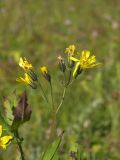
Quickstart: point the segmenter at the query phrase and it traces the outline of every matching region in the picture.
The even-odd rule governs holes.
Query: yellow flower
[[[81,57],[79,58],[81,59],[78,59],[74,57],[71,56],[70,59],[75,62],[77,62],[75,66],[75,68],[73,72],[73,75],[74,77],[78,70],[81,71],[85,69],[92,68],[101,64],[102,63],[96,63],[96,57],[94,55],[90,56],[90,51],[84,50],[83,49]]]
[[[1,124],[0,127],[0,148],[5,149],[6,149],[6,148],[10,143],[13,138],[12,136],[5,136],[1,137],[2,133],[2,129],[3,131],[2,126]]]
[[[27,61],[25,57],[24,58],[20,58],[19,65],[22,69],[23,68],[24,71],[31,77],[33,81],[37,81],[37,76],[35,72],[34,73],[33,68],[32,64],[31,64]]]
[[[48,74],[48,70],[47,67],[43,66],[39,68],[41,69],[40,70],[42,74],[45,78],[47,80],[50,82],[51,81],[51,77],[49,73]]]
[[[19,65],[22,69],[23,68],[24,71],[27,71],[33,69],[32,63],[31,65],[28,61],[27,61],[25,57],[24,58],[20,58]]]
[[[42,73],[43,74],[47,74],[48,72],[47,67],[43,66],[41,67],[40,68],[40,69]]]
[[[34,89],[38,88],[37,87],[36,84],[35,84],[30,76],[26,73],[24,74],[24,78],[22,77],[17,78],[16,81],[22,83],[27,84],[25,85],[29,85]]]
[[[70,45],[68,46],[70,47],[66,48],[65,53],[68,53],[68,56],[74,56],[75,49],[75,45]]]

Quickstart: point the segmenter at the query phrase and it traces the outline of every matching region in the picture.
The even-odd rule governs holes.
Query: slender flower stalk
[[[56,129],[57,119],[56,114],[57,116],[56,112],[56,109],[54,103],[54,101],[53,88],[51,80],[49,84],[50,84],[51,100],[52,112],[52,121],[51,130],[52,132],[50,136],[50,141],[52,141],[56,135]]]
[[[64,87],[64,88],[61,100],[59,105],[58,106],[57,110],[56,111],[56,115],[57,115],[64,101],[65,96],[67,87]]]
[[[53,91],[52,82],[50,82],[50,86],[51,98],[52,103],[53,113],[55,111],[54,100],[53,95]]]
[[[40,71],[45,79],[49,82],[51,89],[52,91],[51,81],[51,77],[46,66],[42,66],[41,68],[40,66]],[[45,97],[47,96],[45,95],[44,92],[42,88],[42,84],[41,87],[41,88]]]
[[[66,91],[71,82],[71,78],[72,70],[70,68],[68,80],[64,87],[61,100],[59,105],[58,106],[56,110],[56,114],[57,116],[58,112],[60,109],[64,101],[65,97]],[[64,75],[64,80],[65,78],[65,73]]]
[[[37,81],[41,91],[41,94],[44,100],[48,103],[49,103],[48,99],[41,84],[39,80]]]

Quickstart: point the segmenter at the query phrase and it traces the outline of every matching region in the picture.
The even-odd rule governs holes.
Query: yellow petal
[[[47,67],[43,66],[41,67],[40,68],[40,69],[43,74],[46,73],[47,75],[48,72]]]
[[[3,147],[1,148],[6,149],[7,145],[11,142],[9,141],[14,137],[10,136],[5,136],[1,138],[0,139],[0,147]]]
[[[2,134],[2,125],[0,125],[0,138]]]
[[[95,63],[97,64],[93,64],[88,68],[92,68],[95,67],[99,65],[102,65],[102,63]]]
[[[73,72],[73,76],[75,76],[76,72],[77,72],[78,68],[80,65],[79,61],[75,66],[75,68]]]
[[[71,60],[77,62],[80,60],[73,57],[70,57]]]
[[[86,51],[86,58],[89,58],[90,54],[90,51]]]
[[[22,67],[24,62],[23,61],[22,57],[20,57],[19,64],[20,67]]]
[[[90,54],[90,51],[86,50],[83,50],[82,53],[82,58],[85,59],[89,58]]]

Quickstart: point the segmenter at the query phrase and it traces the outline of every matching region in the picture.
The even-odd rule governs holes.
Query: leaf
[[[15,92],[13,92],[10,96],[6,97],[4,97],[3,104],[4,105],[0,108],[1,114],[1,115],[7,125],[11,126],[14,118],[13,113],[13,108],[16,106],[17,102],[17,98]]]
[[[13,113],[14,119],[12,125],[12,129],[15,130],[22,124],[25,122],[30,120],[31,115],[32,111],[30,106],[28,105],[27,100],[27,96],[26,92],[23,92],[21,96],[20,95],[20,99],[17,106],[14,108]]]
[[[59,155],[58,157],[57,151],[52,159],[53,160],[59,160]]]
[[[47,149],[44,153],[41,160],[58,160],[58,157],[56,153],[60,145],[62,139],[63,133],[53,142],[53,143],[49,145]]]

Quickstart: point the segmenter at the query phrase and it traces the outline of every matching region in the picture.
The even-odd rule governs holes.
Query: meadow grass
[[[20,56],[26,57],[34,64],[36,68],[43,65],[47,65],[54,80],[53,84],[53,89],[56,102],[58,102],[62,93],[62,89],[60,82],[60,75],[57,69],[57,55],[64,55],[65,48],[70,44],[75,44],[80,50],[87,49],[96,55],[98,60],[103,63],[102,67],[87,71],[81,74],[80,76],[67,91],[64,102],[58,116],[58,132],[65,129],[65,133],[62,144],[59,151],[60,159],[65,160],[67,159],[72,160],[69,154],[71,150],[76,150],[76,141],[80,151],[83,155],[84,159],[90,159],[89,157],[92,151],[92,156],[100,160],[119,160],[120,158],[119,150],[120,146],[120,74],[120,21],[119,17],[120,11],[120,0],[103,0],[86,0],[82,1],[76,0],[65,0],[61,1],[57,0],[51,0],[47,1],[37,0],[20,1],[16,0],[1,0],[0,3],[0,75],[0,92],[1,106],[2,104],[2,97],[11,94],[15,88],[18,94],[26,88],[29,98],[29,103],[31,104],[33,112],[32,114],[31,121],[23,125],[20,130],[24,140],[23,147],[28,160],[39,160],[41,154],[49,136],[49,127],[51,119],[50,107],[44,102],[40,94],[39,90],[35,91],[16,83],[16,78],[21,71],[18,66],[18,63]],[[17,160],[16,154],[17,154],[16,148],[13,143],[7,150],[0,154],[0,160],[6,160],[11,156],[10,160]],[[42,77],[41,80],[49,97],[49,87]]]

